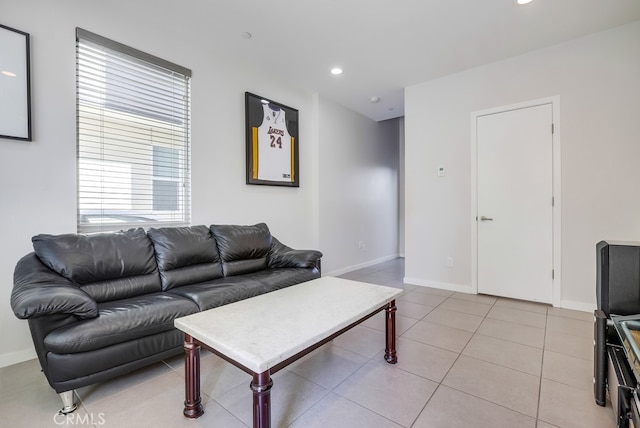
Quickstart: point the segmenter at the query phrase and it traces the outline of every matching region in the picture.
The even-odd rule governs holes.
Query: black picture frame
[[[300,183],[299,175],[299,113],[296,109],[249,92],[245,92],[246,140],[246,184],[294,187],[299,187]]]
[[[0,138],[28,141],[32,141],[31,120],[31,96],[30,73],[30,34],[0,24]]]

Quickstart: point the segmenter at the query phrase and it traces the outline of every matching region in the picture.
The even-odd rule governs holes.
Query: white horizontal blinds
[[[124,229],[137,226],[151,227],[189,225],[190,219],[190,71],[181,67],[77,28],[78,224],[78,231],[87,232]]]

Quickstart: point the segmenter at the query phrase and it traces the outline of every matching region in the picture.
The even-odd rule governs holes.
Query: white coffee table
[[[253,394],[253,428],[270,428],[270,390],[273,384],[271,375],[298,359],[382,310],[386,310],[386,337],[385,360],[392,364],[397,362],[395,343],[395,300],[404,290],[332,277],[323,277],[220,307],[176,319],[174,323],[177,328],[185,333],[185,400],[184,415],[189,418],[197,418],[204,413],[200,393],[200,346],[204,347],[253,376],[251,387]]]

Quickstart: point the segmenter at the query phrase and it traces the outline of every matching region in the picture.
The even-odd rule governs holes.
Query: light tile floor
[[[346,278],[406,289],[397,302],[398,365],[384,363],[384,314],[380,313],[273,376],[272,403],[272,426],[303,428],[468,427],[607,428],[615,426],[611,404],[604,408],[595,404],[592,391],[592,314],[553,308],[549,306],[482,295],[471,295],[403,284],[404,260],[397,259],[341,275]],[[0,426],[15,427],[83,426],[104,427],[245,427],[251,424],[251,394],[248,375],[210,353],[203,352],[201,380],[205,414],[195,421],[183,418],[184,383],[183,358],[179,356],[111,381],[77,390],[81,406],[68,420],[55,414],[60,405],[58,397],[48,385],[35,360],[0,369]]]

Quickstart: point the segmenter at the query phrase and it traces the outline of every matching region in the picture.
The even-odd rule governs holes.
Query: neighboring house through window
[[[126,229],[132,227],[182,226],[190,224],[190,70],[81,29],[77,29],[77,115],[78,157],[78,232],[88,232]]]

